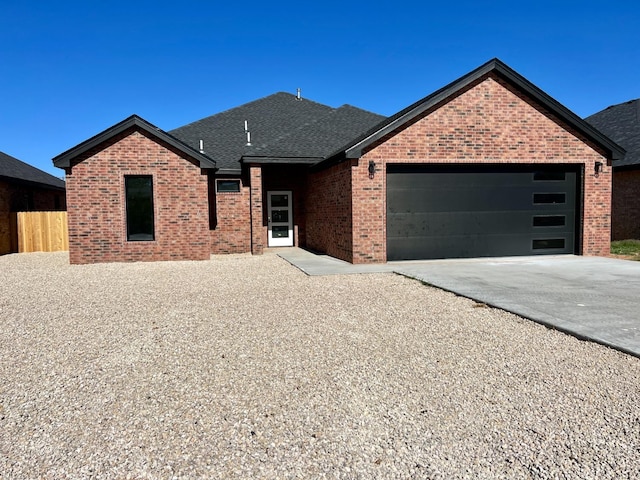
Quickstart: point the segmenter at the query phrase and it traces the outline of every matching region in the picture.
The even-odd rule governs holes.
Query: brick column
[[[251,216],[251,251],[253,255],[258,255],[262,254],[265,246],[265,229],[263,223],[263,203],[262,180],[262,171],[260,165],[252,165],[249,167],[250,179],[250,194]]]
[[[353,254],[352,263],[356,264],[377,263],[386,263],[386,167],[384,158],[373,155],[365,155],[354,164],[351,169],[352,181],[352,216]],[[371,176],[368,170],[370,160],[375,161],[375,173]]]

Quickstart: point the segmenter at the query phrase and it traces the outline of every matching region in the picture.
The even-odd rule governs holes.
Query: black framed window
[[[153,185],[152,176],[125,176],[126,213],[127,235],[127,241],[152,241],[155,239],[154,234],[154,215],[153,192]]]
[[[240,192],[240,180],[227,180],[217,179],[217,192],[223,193],[236,193]]]

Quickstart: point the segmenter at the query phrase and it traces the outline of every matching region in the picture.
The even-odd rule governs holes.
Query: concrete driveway
[[[391,262],[377,265],[353,265],[325,255],[316,255],[298,248],[280,250],[278,254],[310,275],[320,275],[395,272],[495,307],[500,308],[579,337],[591,340],[640,357],[640,262],[598,257],[586,257],[570,255]]]
[[[640,262],[596,257],[566,256],[537,256],[533,257],[521,257],[410,262],[393,262],[394,271],[421,281],[514,313],[579,337],[588,339],[640,357]]]

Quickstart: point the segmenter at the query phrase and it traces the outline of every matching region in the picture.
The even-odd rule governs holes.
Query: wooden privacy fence
[[[48,252],[68,250],[68,239],[67,212],[63,211],[47,211],[43,212],[18,212],[16,225],[18,241],[18,252],[22,253],[31,252]]]

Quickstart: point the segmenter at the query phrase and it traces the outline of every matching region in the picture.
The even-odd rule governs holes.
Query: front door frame
[[[267,216],[268,234],[267,238],[268,242],[268,247],[294,246],[293,229],[293,212],[292,191],[288,190],[278,190],[276,191],[267,191]],[[272,195],[287,195],[288,204],[286,207],[280,206],[276,207],[278,211],[287,211],[287,222],[279,221],[273,221]],[[281,231],[283,227],[287,227],[287,236],[273,236],[273,227],[277,227]]]

